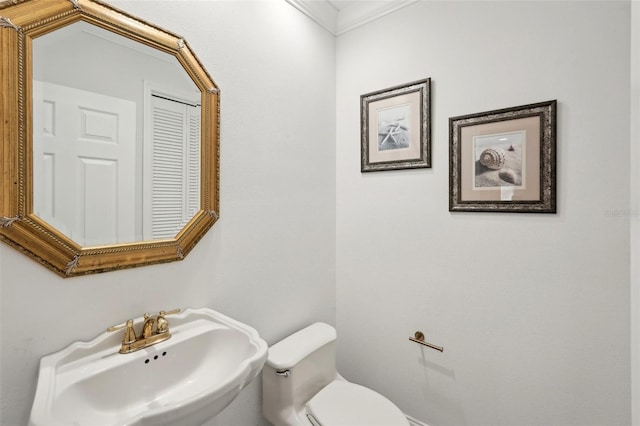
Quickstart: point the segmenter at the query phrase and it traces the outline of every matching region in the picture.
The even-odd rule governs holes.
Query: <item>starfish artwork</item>
[[[409,134],[409,129],[406,106],[402,106],[379,112],[378,139],[378,150],[381,151],[405,148],[408,148],[410,143]]]

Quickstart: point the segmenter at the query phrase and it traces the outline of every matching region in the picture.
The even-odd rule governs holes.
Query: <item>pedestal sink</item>
[[[267,358],[267,346],[254,329],[208,308],[186,310],[169,318],[172,338],[129,354],[119,354],[123,334],[105,332],[89,342],[76,342],[59,352],[41,358],[38,382],[29,424],[35,426],[76,425],[80,426],[135,425],[200,425],[223,410],[261,370]]]

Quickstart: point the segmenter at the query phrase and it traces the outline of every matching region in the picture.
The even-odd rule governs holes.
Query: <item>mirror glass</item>
[[[171,238],[175,237],[200,209],[200,142],[201,92],[174,56],[83,21],[78,21],[33,39],[32,45],[33,167],[33,213],[81,246],[94,246]]]

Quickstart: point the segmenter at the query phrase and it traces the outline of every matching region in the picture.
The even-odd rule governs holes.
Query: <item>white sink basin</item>
[[[85,426],[117,425],[200,425],[223,410],[261,370],[267,358],[267,345],[254,329],[208,308],[186,310],[179,314],[168,317],[172,338],[129,354],[119,354],[123,332],[104,333],[89,342],[76,342],[59,352],[41,358],[38,383],[29,424],[35,426],[74,425]]]

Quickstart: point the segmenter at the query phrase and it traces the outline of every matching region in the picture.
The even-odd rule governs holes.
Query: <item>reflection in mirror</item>
[[[173,56],[83,21],[79,21],[33,39],[33,213],[82,246],[94,246],[174,237],[200,209],[200,91]]]
[[[0,239],[63,277],[68,277],[179,260],[184,258],[219,218],[219,90],[184,38],[96,0],[16,0],[0,3],[0,164],[2,180],[0,187]]]

